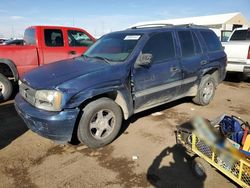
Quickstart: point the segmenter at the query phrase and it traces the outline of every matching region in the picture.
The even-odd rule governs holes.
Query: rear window
[[[220,41],[219,40],[219,39],[215,33],[211,31],[202,31],[200,32],[206,44],[208,51],[211,52],[215,51],[222,50],[222,46]]]
[[[182,54],[183,57],[189,57],[194,55],[195,53],[195,48],[191,32],[189,31],[179,31],[178,34],[181,46]]]
[[[31,28],[27,29],[26,28],[24,35],[24,40],[26,45],[35,45],[36,44],[35,29]]]
[[[230,40],[234,41],[241,40],[250,40],[250,30],[236,30],[232,35]]]

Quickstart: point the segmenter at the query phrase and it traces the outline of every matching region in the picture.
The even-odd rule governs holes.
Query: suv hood
[[[108,69],[112,66],[105,63],[105,62],[101,60],[91,59],[75,58],[76,59],[65,60],[53,63],[43,66],[42,66],[31,71],[24,75],[23,80],[25,82],[33,88],[36,89],[49,89],[54,88],[62,83],[80,76],[85,75],[99,71],[104,69]]]

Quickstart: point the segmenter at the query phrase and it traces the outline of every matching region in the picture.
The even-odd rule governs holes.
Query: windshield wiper
[[[111,64],[110,60],[106,58],[99,56],[90,56],[92,57],[88,56],[86,57],[90,58],[94,58],[104,60],[106,63]]]

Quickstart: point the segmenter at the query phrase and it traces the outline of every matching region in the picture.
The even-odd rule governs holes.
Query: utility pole
[[[11,37],[13,40],[14,36],[14,26],[12,24],[11,29]]]

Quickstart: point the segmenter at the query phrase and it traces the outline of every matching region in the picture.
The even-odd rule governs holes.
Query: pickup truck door
[[[176,32],[179,40],[180,45],[181,53],[180,59],[183,72],[183,79],[181,93],[183,93],[183,95],[191,95],[196,94],[193,92],[196,92],[198,87],[198,79],[201,72],[201,70],[202,64],[206,64],[207,62],[207,57],[202,54],[201,46],[196,35],[193,31],[187,30],[180,30]]]
[[[142,54],[149,53],[153,56],[151,64],[147,66],[135,66],[132,73],[133,81],[133,95],[134,99],[135,111],[136,112],[155,106],[170,100],[177,96],[179,92],[181,86],[182,74],[180,64],[175,52],[175,42],[172,32],[165,32],[153,35],[147,42],[142,50]]]
[[[95,41],[95,39],[85,31],[81,30],[73,29],[68,29],[66,30],[67,38],[68,52],[69,58],[71,58],[79,56],[83,54]]]
[[[67,59],[69,58],[68,51],[68,47],[65,40],[65,34],[62,29],[58,28],[45,28],[40,32],[42,32],[42,36],[41,37],[43,40],[42,44],[43,58],[43,63],[46,64],[61,60]]]

